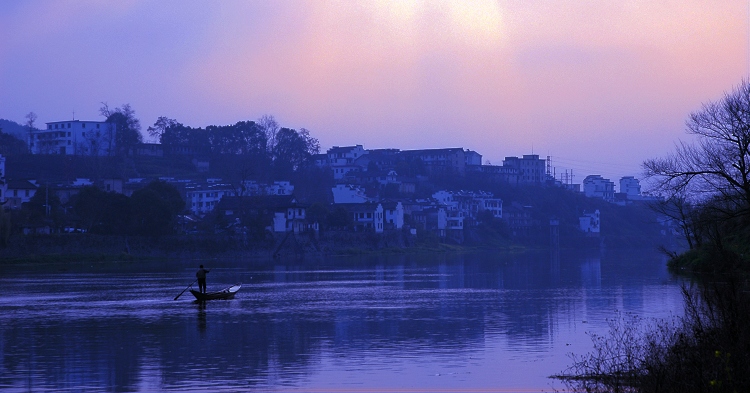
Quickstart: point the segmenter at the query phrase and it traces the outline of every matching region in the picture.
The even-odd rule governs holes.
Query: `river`
[[[355,257],[340,257],[309,261],[162,261],[114,263],[16,264],[4,266],[1,278],[4,294],[0,299],[0,390],[7,392],[138,392],[167,391],[216,392],[253,391],[348,392],[454,392],[550,392],[562,385],[548,376],[562,371],[570,364],[569,353],[586,353],[592,346],[589,333],[606,333],[608,320],[621,312],[654,319],[682,314],[681,282],[666,271],[665,258],[654,250],[583,252]],[[199,263],[207,265],[209,292],[239,282],[244,284],[235,299],[196,303],[189,292],[173,300],[193,279]]]

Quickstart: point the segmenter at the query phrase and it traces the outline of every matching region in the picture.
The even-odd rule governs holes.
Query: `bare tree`
[[[714,205],[730,208],[735,213],[744,214],[750,205],[750,82],[744,81],[730,93],[726,93],[721,101],[705,103],[700,110],[691,114],[686,124],[687,133],[697,138],[694,143],[680,142],[676,147],[676,151],[667,157],[646,160],[643,164],[647,178],[653,179],[654,189],[665,192],[669,196],[680,194],[690,197],[693,201],[701,201],[722,199],[724,203]]]
[[[32,111],[28,113],[25,117],[27,119],[26,124],[28,131],[29,135],[29,139],[28,141],[30,150],[33,142],[33,133],[35,129],[35,123],[38,117],[36,113]]]
[[[274,151],[277,141],[277,135],[280,127],[274,116],[267,114],[258,119],[257,123],[266,135],[267,145],[267,150],[269,153]]]

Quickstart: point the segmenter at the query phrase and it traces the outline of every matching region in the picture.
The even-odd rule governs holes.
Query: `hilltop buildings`
[[[512,233],[520,236],[529,234],[540,219],[533,219],[535,207],[501,199],[488,192],[436,189],[429,181],[436,178],[446,180],[471,177],[492,185],[562,187],[576,192],[578,185],[558,182],[550,169],[550,158],[544,159],[535,154],[505,157],[501,165],[482,164],[482,154],[462,147],[406,150],[394,149],[365,149],[363,145],[335,146],[311,158],[312,162],[330,176],[333,181],[327,208],[344,210],[356,231],[372,231],[376,233],[407,228],[412,232],[429,231],[440,237],[463,241],[464,229],[476,226],[484,220],[502,220]],[[309,203],[297,200],[294,194],[295,186],[288,181],[278,180],[265,184],[249,180],[231,183],[220,179],[206,178],[202,180],[160,177],[178,189],[186,202],[186,213],[199,219],[217,213],[226,219],[252,216],[264,221],[271,232],[303,231],[315,227],[313,222],[306,222]],[[115,147],[114,128],[107,122],[72,120],[46,123],[46,128],[30,134],[30,146],[33,154],[55,155],[101,156],[110,155]],[[582,181],[582,193],[588,197],[621,204],[647,199],[641,194],[639,181],[632,176],[620,178],[620,193],[615,193],[615,183],[599,175],[589,175]],[[83,178],[53,185],[63,201],[70,200],[80,188],[86,185],[94,185],[106,191],[130,195],[149,181],[145,179],[126,179],[110,173],[92,180]],[[17,209],[33,197],[39,185],[32,179],[5,179],[4,158],[0,157],[0,200],[7,209]],[[202,147],[171,145],[168,155],[161,144],[140,144],[131,151],[137,156],[160,158],[178,154],[192,160],[197,173],[209,172],[209,161]],[[583,215],[577,226],[586,233],[598,233],[599,213],[575,212]]]
[[[46,123],[46,129],[36,130],[30,134],[29,146],[32,154],[91,155],[109,155],[115,146],[115,130],[113,124],[104,122],[92,121],[71,120]]]

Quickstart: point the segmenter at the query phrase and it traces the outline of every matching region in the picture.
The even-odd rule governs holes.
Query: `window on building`
[[[100,124],[96,124],[96,128],[99,129],[100,128]]]
[[[71,128],[71,123],[67,123],[67,125],[68,127],[66,128]]]
[[[85,135],[85,132],[82,132],[82,136],[85,137],[86,133]]]
[[[67,132],[67,136],[70,137],[71,136],[71,132]]]
[[[48,125],[48,129],[52,129],[52,125],[50,125],[52,124]]]

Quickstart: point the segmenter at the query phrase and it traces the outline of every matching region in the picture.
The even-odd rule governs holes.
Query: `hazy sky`
[[[365,148],[398,148],[402,149],[460,147],[477,151],[493,164],[500,164],[505,156],[529,154],[550,155],[558,174],[572,168],[579,183],[586,174],[600,173],[616,182],[622,175],[639,175],[642,160],[666,154],[684,134],[684,120],[705,101],[719,99],[748,74],[748,1],[465,0],[297,1],[207,1],[1,0],[0,5],[0,117],[23,123],[26,113],[36,111],[40,123],[70,119],[99,120],[100,101],[113,106],[131,103],[145,130],[159,116],[167,116],[194,127],[256,119],[272,113],[283,126],[309,129],[325,150],[335,145],[363,144]]]

